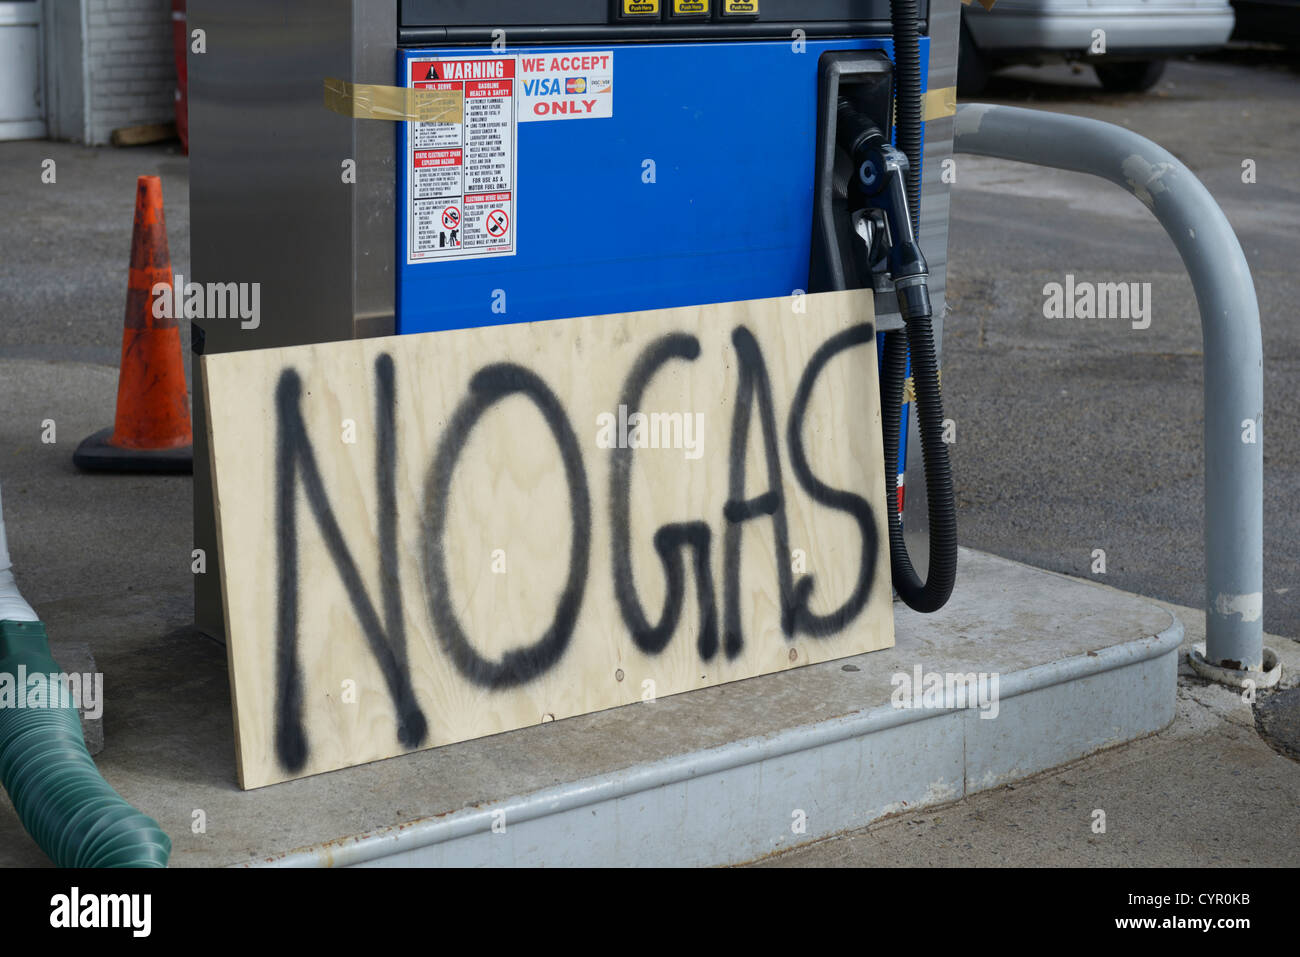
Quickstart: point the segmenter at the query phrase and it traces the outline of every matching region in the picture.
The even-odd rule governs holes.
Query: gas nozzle
[[[837,139],[852,161],[854,174],[850,189],[850,200],[863,211],[879,210],[883,215],[886,229],[873,231],[873,239],[878,236],[883,246],[880,250],[868,249],[868,257],[879,251],[887,256],[889,271],[893,280],[902,316],[908,323],[917,318],[929,318],[932,314],[928,288],[928,265],[916,240],[906,186],[909,164],[907,157],[888,142],[880,128],[856,110],[848,98],[840,97],[837,113]]]
[[[954,494],[947,449],[943,442],[944,421],[928,286],[928,266],[917,241],[912,196],[919,196],[919,188],[909,191],[909,180],[915,184],[920,152],[915,10],[915,0],[891,0],[897,47],[900,51],[899,72],[912,96],[898,95],[899,141],[908,152],[895,148],[877,125],[858,111],[847,97],[838,98],[836,144],[849,156],[852,166],[847,198],[855,233],[861,238],[868,269],[883,262],[892,279],[907,333],[886,333],[881,371],[881,409],[883,426],[892,580],[899,595],[912,609],[931,613],[946,604],[955,582],[957,547]],[[921,582],[908,555],[899,510],[895,505],[904,386],[910,359],[931,529],[931,548],[927,580]],[[907,21],[908,44],[900,44],[899,21]],[[902,58],[904,45],[912,52]]]

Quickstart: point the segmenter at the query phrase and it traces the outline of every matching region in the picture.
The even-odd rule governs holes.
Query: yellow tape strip
[[[928,91],[923,97],[922,108],[922,121],[928,121],[955,115],[956,109],[956,87],[948,87]],[[892,122],[897,123],[896,103]]]
[[[910,375],[904,381],[903,403],[914,403],[916,399],[914,380]],[[937,370],[937,382],[942,390],[942,370]]]
[[[332,111],[351,118],[380,120],[463,123],[463,94],[458,91],[434,91],[368,84],[356,84],[335,78],[327,78],[324,82],[324,105]],[[956,111],[956,87],[947,87],[928,91],[923,97],[923,119],[927,121],[954,115]]]
[[[956,109],[956,87],[948,87],[928,91],[923,98],[923,119],[927,121],[955,115]]]
[[[458,91],[433,91],[367,84],[356,84],[336,78],[326,78],[324,82],[324,105],[329,109],[342,115],[358,119],[459,123],[463,122],[463,94]]]

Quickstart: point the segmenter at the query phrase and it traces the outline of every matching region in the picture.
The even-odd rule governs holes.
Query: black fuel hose
[[[919,216],[922,172],[921,168],[923,111],[922,74],[920,59],[918,0],[890,0],[891,28],[893,34],[896,102],[896,147],[907,157],[909,164],[906,179],[908,202],[915,233],[919,236]]]
[[[928,308],[914,315],[903,305],[907,333],[885,333],[881,377],[881,401],[892,578],[895,591],[908,606],[919,612],[935,612],[947,603],[955,583],[957,560],[957,538],[954,491],[947,447],[943,440],[943,411],[934,336]],[[917,0],[890,0],[896,84],[896,146],[908,159],[906,190],[913,231],[919,238],[923,109]],[[897,469],[900,440],[902,402],[910,346],[916,407],[927,491],[930,543],[929,567],[925,583],[918,578],[907,552],[897,500]]]
[[[954,491],[947,446],[943,440],[943,412],[938,380],[933,330],[928,318],[908,321],[906,337],[897,332],[886,334],[881,375],[881,404],[883,425],[886,491],[893,586],[903,601],[915,611],[928,613],[941,609],[950,596],[955,583],[957,560],[957,540]],[[897,466],[900,442],[901,410],[909,347],[912,358],[916,413],[918,417],[930,526],[930,550],[928,574],[924,584],[917,576],[907,551],[897,500]]]

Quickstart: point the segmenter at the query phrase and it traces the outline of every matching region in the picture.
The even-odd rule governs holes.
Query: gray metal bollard
[[[1210,193],[1178,159],[1154,142],[1119,126],[1092,119],[1015,107],[969,104],[958,107],[955,124],[955,152],[981,155],[1090,174],[1109,180],[1141,199],[1165,228],[1179,252],[1191,278],[1201,314],[1204,358],[1205,427],[1206,659],[1215,666],[1256,671],[1263,667],[1263,589],[1262,346],[1258,305],[1250,272],[1236,235]]]

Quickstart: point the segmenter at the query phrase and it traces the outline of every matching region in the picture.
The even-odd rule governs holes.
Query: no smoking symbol
[[[444,228],[451,230],[460,226],[460,213],[458,208],[453,206],[445,209],[442,215],[442,221]]]
[[[490,235],[496,238],[503,237],[506,233],[509,223],[509,217],[503,210],[494,210],[487,215],[486,220],[486,228]]]

